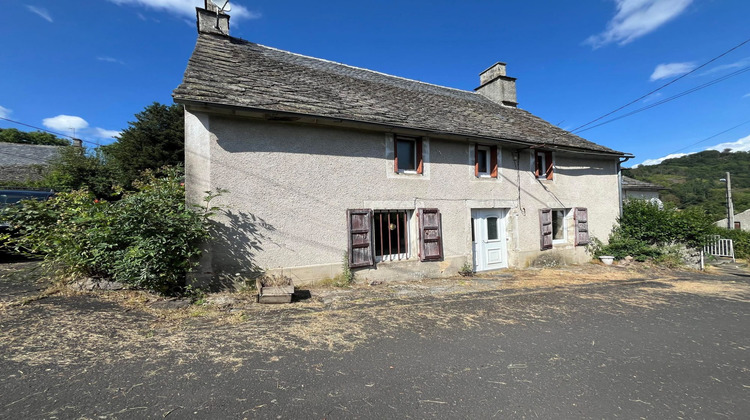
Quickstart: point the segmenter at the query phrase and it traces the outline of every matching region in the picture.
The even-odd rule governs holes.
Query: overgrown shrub
[[[741,258],[746,259],[750,258],[750,232],[741,230],[731,230],[724,228],[717,228],[716,233],[723,238],[732,239],[736,258]]]
[[[178,168],[165,168],[159,172],[146,171],[140,180],[133,183],[135,192],[125,192],[119,201],[112,202],[98,199],[88,190],[78,190],[68,193],[61,193],[47,201],[26,201],[5,211],[3,217],[15,232],[10,244],[15,250],[38,254],[44,257],[46,265],[62,270],[66,275],[105,277],[134,286],[167,294],[180,293],[184,288],[186,275],[200,251],[199,243],[208,238],[208,220],[212,210],[209,206],[211,195],[206,198],[206,209],[193,209],[186,206],[181,174]]]
[[[678,211],[674,209],[660,209],[655,205],[643,200],[629,200],[623,204],[623,215],[619,219],[619,225],[613,231],[609,238],[609,244],[591,248],[593,256],[612,255],[617,259],[621,259],[629,255],[642,262],[650,258],[666,258],[668,246],[677,243],[692,247],[698,247],[704,245],[711,234],[716,233],[716,228],[711,218],[698,210]]]

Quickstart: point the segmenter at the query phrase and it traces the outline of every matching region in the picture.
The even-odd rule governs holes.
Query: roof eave
[[[569,146],[547,144],[543,141],[505,137],[497,137],[483,136],[467,133],[449,132],[425,128],[402,126],[391,124],[360,120],[311,114],[216,103],[185,98],[173,93],[173,98],[175,102],[204,112],[238,116],[255,117],[273,121],[287,120],[302,123],[328,125],[365,129],[374,129],[387,132],[427,136],[431,135],[441,137],[459,140],[480,141],[492,141],[515,144],[519,149],[544,147],[545,149],[556,150],[574,153],[614,157],[633,158],[632,154],[616,151],[608,151]]]

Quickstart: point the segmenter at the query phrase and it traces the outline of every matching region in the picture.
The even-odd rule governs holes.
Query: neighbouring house
[[[621,183],[623,199],[636,199],[648,201],[659,206],[659,208],[663,208],[663,204],[660,198],[660,191],[667,189],[655,184],[644,181],[634,179],[623,175]]]
[[[200,204],[207,190],[228,190],[213,202],[224,210],[216,217],[217,233],[204,252],[195,281],[224,281],[253,275],[258,270],[289,275],[299,284],[340,274],[344,260],[360,279],[408,279],[455,275],[465,264],[478,271],[556,262],[581,263],[590,259],[584,247],[594,237],[606,240],[619,214],[620,191],[619,178],[620,161],[633,156],[596,144],[561,129],[517,107],[515,79],[506,75],[506,65],[498,62],[480,74],[479,87],[473,92],[434,85],[267,47],[229,36],[229,16],[207,8],[197,8],[199,37],[183,78],[172,97],[185,108],[186,196],[189,203]]]
[[[40,180],[43,176],[44,170],[51,160],[59,155],[59,151],[62,146],[37,145],[0,142],[0,185],[5,184],[14,184]]]
[[[735,214],[733,218],[733,229],[743,230],[750,231],[750,208],[740,213]],[[724,219],[717,221],[716,224],[718,227],[728,228],[728,219],[724,217]]]

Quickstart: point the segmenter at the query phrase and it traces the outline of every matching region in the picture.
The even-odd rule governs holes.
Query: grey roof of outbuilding
[[[626,176],[622,176],[622,189],[639,190],[651,190],[655,191],[659,190],[663,190],[667,188],[665,188],[655,184],[644,181],[634,179]]]
[[[5,143],[0,141],[0,166],[42,165],[47,164],[50,160],[59,155],[60,148],[65,146],[33,145],[29,144]]]
[[[362,122],[439,133],[499,140],[512,140],[535,145],[544,144],[621,155],[625,154],[586,140],[551,124],[521,109],[500,105],[475,92],[439,86],[279,50],[232,37],[200,33],[182,82],[172,94],[176,102],[227,106]]]

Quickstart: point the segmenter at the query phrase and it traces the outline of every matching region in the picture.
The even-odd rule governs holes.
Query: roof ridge
[[[475,92],[462,89],[425,82],[418,80],[386,73],[378,71],[351,65],[339,62],[301,54],[257,43],[253,43],[256,45],[268,49],[304,58],[322,62],[334,64],[362,71],[392,78],[434,87],[465,93],[479,98],[486,99],[485,97]]]

